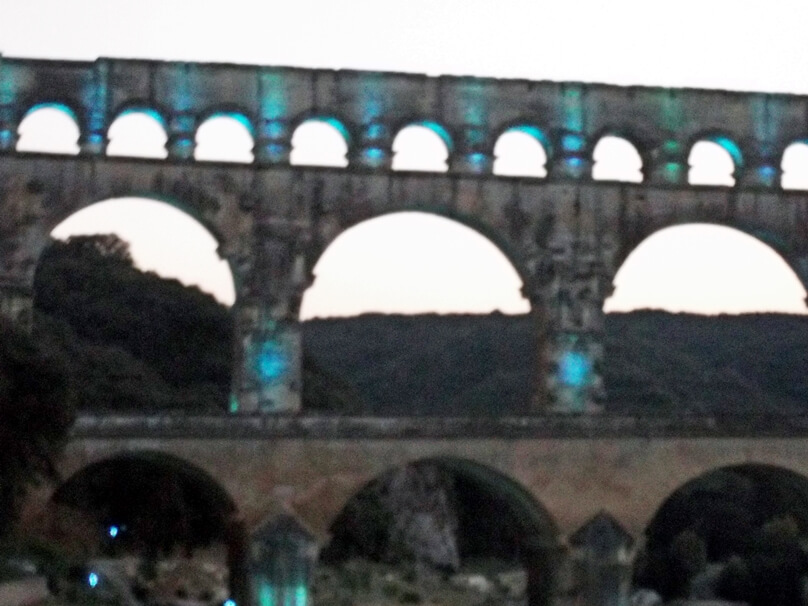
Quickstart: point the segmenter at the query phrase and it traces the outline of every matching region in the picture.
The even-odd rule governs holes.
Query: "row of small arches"
[[[17,151],[74,154],[79,152],[79,127],[71,111],[64,106],[44,105],[32,109],[20,123]],[[125,111],[110,125],[106,155],[162,159],[167,157],[167,133],[160,116],[149,110]],[[249,124],[236,114],[219,114],[207,119],[196,131],[195,160],[246,163],[253,162],[254,139]],[[447,172],[451,141],[438,125],[423,123],[406,126],[393,139],[392,169],[434,172]],[[344,129],[334,120],[316,118],[304,122],[292,133],[290,163],[296,165],[343,167],[348,165],[348,142]],[[528,127],[514,127],[501,135],[494,146],[494,175],[540,178],[546,177],[548,156],[539,130]],[[694,185],[733,186],[740,157],[737,146],[724,139],[697,141],[690,150],[688,182]],[[639,183],[644,180],[643,161],[635,146],[624,138],[608,135],[599,140],[592,153],[594,180]],[[787,189],[808,189],[808,144],[796,141],[786,149],[782,157],[782,188]]]

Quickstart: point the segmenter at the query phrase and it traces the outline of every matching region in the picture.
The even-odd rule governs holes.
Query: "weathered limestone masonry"
[[[593,410],[605,397],[599,377],[602,366],[602,302],[611,293],[613,276],[626,255],[646,236],[667,225],[695,221],[719,223],[744,229],[775,247],[808,284],[808,199],[804,193],[785,193],[779,188],[780,158],[788,144],[808,136],[808,99],[796,96],[510,80],[250,66],[102,59],[90,63],[0,58],[0,270],[0,311],[27,322],[33,272],[51,229],[71,212],[112,196],[151,195],[180,206],[204,223],[217,236],[236,277],[238,330],[234,402],[242,412],[290,412],[300,408],[300,340],[297,320],[299,304],[318,256],[339,233],[359,221],[396,210],[418,209],[447,215],[474,226],[500,246],[519,270],[541,330],[535,409]],[[78,157],[16,153],[17,127],[28,111],[43,104],[58,104],[72,110],[81,132]],[[116,117],[130,110],[147,110],[161,117],[168,133],[167,161],[106,158],[107,129]],[[194,163],[195,131],[205,118],[222,113],[239,116],[251,127],[255,144],[253,165]],[[299,124],[314,117],[339,125],[350,147],[347,170],[289,167],[292,134]],[[392,140],[399,129],[410,124],[425,124],[440,133],[451,151],[447,174],[390,172]],[[547,179],[495,177],[491,174],[494,144],[501,133],[517,126],[540,138],[549,157]],[[632,140],[644,160],[644,184],[592,182],[592,151],[600,137],[609,133]],[[695,141],[715,140],[730,151],[736,163],[736,188],[686,186],[688,153]]]

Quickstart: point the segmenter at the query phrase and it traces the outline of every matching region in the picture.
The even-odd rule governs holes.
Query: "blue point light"
[[[232,599],[228,599],[221,605],[224,606],[237,606],[236,602]]]
[[[579,388],[584,387],[589,383],[592,370],[592,363],[588,356],[582,352],[574,351],[568,351],[563,354],[559,362],[559,377],[562,384],[571,387]]]
[[[114,525],[113,525],[109,527],[108,532],[109,536],[112,538],[116,538],[118,535],[120,530],[118,526]]]
[[[91,588],[95,588],[98,585],[99,579],[98,575],[94,572],[90,572],[87,579],[88,584]]]

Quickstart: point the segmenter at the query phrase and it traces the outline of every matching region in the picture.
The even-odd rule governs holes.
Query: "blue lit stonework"
[[[567,351],[562,356],[559,362],[559,378],[561,383],[566,386],[580,388],[584,387],[590,383],[592,374],[592,362],[585,353],[577,351]]]
[[[271,384],[276,382],[283,378],[289,367],[289,361],[287,355],[279,345],[272,341],[267,341],[261,344],[255,358],[255,365],[257,373],[263,383]]]

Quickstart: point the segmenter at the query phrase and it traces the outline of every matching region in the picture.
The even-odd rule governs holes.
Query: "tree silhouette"
[[[0,536],[7,534],[16,519],[20,505],[28,487],[37,481],[56,477],[55,462],[66,441],[68,431],[74,419],[71,390],[62,360],[38,347],[28,335],[15,328],[5,320],[0,321],[0,427]]]

